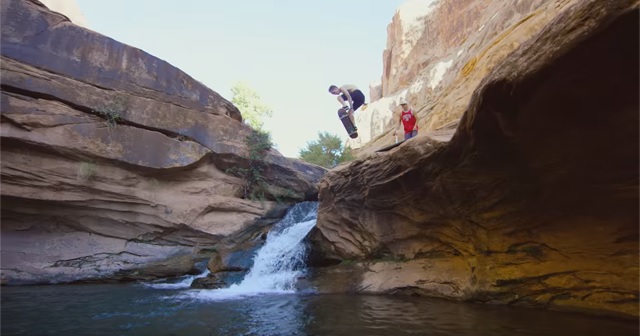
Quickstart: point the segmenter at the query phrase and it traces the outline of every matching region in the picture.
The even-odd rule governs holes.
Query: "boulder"
[[[225,288],[228,286],[227,283],[215,275],[209,275],[206,277],[198,278],[194,279],[194,280],[190,286],[191,288],[200,289],[212,289]]]

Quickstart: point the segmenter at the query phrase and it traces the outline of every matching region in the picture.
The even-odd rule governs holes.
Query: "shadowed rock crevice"
[[[480,83],[451,141],[428,135],[411,140],[387,152],[369,155],[351,164],[339,167],[325,176],[320,183],[318,228],[320,236],[316,254],[331,259],[356,260],[358,265],[381,259],[369,267],[357,281],[370,292],[402,292],[464,300],[520,305],[630,317],[638,317],[638,157],[639,150],[638,121],[639,26],[637,1],[583,1],[564,11],[497,65]]]

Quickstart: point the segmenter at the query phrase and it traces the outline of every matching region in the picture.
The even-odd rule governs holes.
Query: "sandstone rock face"
[[[227,240],[243,242],[281,217],[290,202],[317,198],[317,182],[325,172],[323,168],[283,157],[274,150],[267,154],[264,176],[274,193],[269,201],[259,202],[242,199],[245,181],[225,173],[231,167],[246,167],[248,151],[245,139],[250,133],[237,108],[213,91],[173,66],[147,53],[73,24],[65,17],[49,10],[37,1],[2,0],[1,91],[0,101],[2,148],[1,172],[2,220],[2,282],[9,284],[63,282],[76,280],[134,278],[138,274],[162,276],[185,273],[193,268],[193,261]]]
[[[359,148],[359,153],[367,154],[394,142],[390,121],[399,108],[399,100],[406,98],[419,118],[420,137],[430,131],[442,129],[454,129],[470,101],[472,93],[491,70],[510,53],[568,8],[580,1],[572,0],[547,1],[543,0],[509,0],[505,1],[485,0],[410,0],[398,8],[388,27],[387,47],[383,53],[383,72],[381,78],[381,99],[372,99],[367,111],[356,113],[356,122],[359,128],[359,137],[346,143],[353,148]]]
[[[320,183],[318,229],[314,255],[322,257],[327,264],[344,261],[335,271],[325,271],[327,278],[342,275],[350,266],[355,276],[342,291],[416,294],[464,300],[634,317],[639,316],[638,167],[639,152],[638,115],[639,70],[638,1],[583,1],[564,10],[491,70],[474,92],[457,129],[426,133],[387,152],[370,154],[328,173]],[[476,68],[490,56],[476,57]],[[325,290],[337,291],[334,283]],[[322,287],[322,273],[317,283]]]
[[[68,17],[72,23],[86,28],[90,28],[87,21],[75,0],[41,0],[40,2],[46,6],[53,11],[58,12]]]
[[[370,102],[374,102],[382,98],[382,84],[379,80],[378,82],[371,83],[369,87],[369,100]]]

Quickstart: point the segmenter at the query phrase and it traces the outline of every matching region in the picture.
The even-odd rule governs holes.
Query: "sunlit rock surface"
[[[164,61],[145,52],[71,23],[65,16],[49,10],[38,1],[2,0],[1,93],[2,181],[2,282],[9,284],[60,282],[97,279],[130,279],[183,274],[193,269],[193,262],[229,240],[242,244],[280,218],[289,203],[317,198],[317,181],[326,172],[323,168],[284,157],[274,150],[266,154],[267,167],[263,173],[272,193],[267,201],[251,201],[243,198],[245,181],[226,173],[230,167],[247,167],[248,150],[246,140],[251,131],[235,106],[187,74]]]
[[[89,25],[87,20],[75,0],[40,0],[40,2],[47,6],[50,10],[58,12],[68,17],[72,23],[87,28],[91,28]]]
[[[486,29],[501,22],[503,34],[488,33],[485,40],[473,34],[434,35],[444,42],[484,45],[485,52],[464,55],[464,71],[447,72],[442,81],[448,89],[424,96],[414,95],[413,101],[435,96],[432,118],[427,120],[430,130],[462,117],[455,128],[428,132],[389,151],[363,155],[357,160],[332,170],[320,182],[318,230],[313,233],[313,265],[342,264],[319,270],[315,283],[321,291],[338,291],[416,294],[454,299],[633,317],[638,317],[638,222],[638,152],[638,89],[638,3],[634,1],[592,1],[575,2],[551,1],[536,9],[536,1],[500,3],[495,19],[509,11],[531,12],[526,17],[509,22],[480,20]],[[409,74],[406,80],[383,81],[386,94],[395,86],[412,81]],[[516,44],[512,37],[525,33],[531,37]],[[475,1],[466,8],[476,8],[486,2]],[[555,8],[559,15],[545,15]]]
[[[382,55],[383,65],[380,86],[380,95],[373,95],[367,110],[356,113],[356,122],[359,128],[359,137],[346,143],[353,148],[358,148],[358,153],[367,154],[392,143],[396,140],[390,131],[393,112],[399,110],[399,99],[407,99],[419,119],[420,136],[434,130],[454,129],[469,103],[473,92],[493,68],[520,45],[554,20],[561,13],[580,1],[574,0],[508,0],[504,1],[488,0],[409,0],[398,8],[387,29],[387,46]]]

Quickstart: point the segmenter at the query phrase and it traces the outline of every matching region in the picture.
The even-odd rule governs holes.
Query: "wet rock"
[[[344,261],[340,264],[327,267],[316,267],[308,269],[308,274],[305,278],[301,279],[296,283],[297,291],[330,294],[336,293],[345,294],[356,294],[362,292],[364,288],[360,287],[362,281],[362,277],[365,270],[361,265],[351,261]]]
[[[331,242],[327,239],[317,227],[314,227],[304,239],[304,243],[308,245],[308,250],[306,260],[306,264],[310,267],[322,267],[334,265],[341,263],[342,259],[335,251],[335,249]]]
[[[98,279],[92,282],[111,282],[134,281],[144,280],[149,281],[160,279],[182,276],[186,274],[193,275],[199,274],[201,272],[195,267],[196,259],[191,255],[184,255],[180,256],[172,257],[164,260],[143,265],[139,268],[135,269],[127,269],[121,270],[112,275],[108,275]]]
[[[213,289],[224,288],[228,286],[225,282],[216,275],[208,275],[210,276],[194,279],[190,287],[198,289]]]
[[[220,254],[216,253],[209,259],[209,261],[207,265],[208,270],[212,273],[215,273],[223,270],[224,269],[224,265],[221,257]]]

